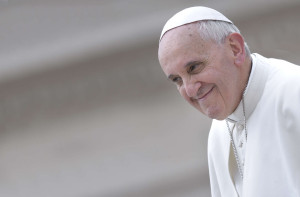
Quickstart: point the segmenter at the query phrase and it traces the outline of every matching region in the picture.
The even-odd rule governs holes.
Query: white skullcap
[[[223,21],[227,22],[232,23],[229,19],[219,12],[213,9],[206,7],[198,6],[200,7],[193,7],[187,8],[177,13],[172,17],[168,20],[163,29],[160,38],[161,39],[166,32],[174,28],[187,24],[198,21],[205,20],[212,20]]]

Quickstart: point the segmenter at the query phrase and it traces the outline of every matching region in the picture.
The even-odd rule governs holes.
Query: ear
[[[232,33],[227,37],[229,42],[229,43],[232,53],[234,57],[234,61],[236,65],[241,65],[245,62],[246,54],[244,46],[244,40],[240,33]]]

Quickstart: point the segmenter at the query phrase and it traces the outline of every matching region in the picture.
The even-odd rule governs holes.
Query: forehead
[[[171,30],[164,35],[159,45],[159,50],[158,54],[160,63],[164,71],[168,65],[176,63],[177,64],[183,64],[187,61],[191,61],[191,59],[196,58],[200,58],[203,56],[208,54],[211,46],[211,41],[207,41],[203,40],[197,28],[199,26],[196,24],[189,24]]]
[[[185,42],[191,41],[193,40],[194,42],[197,41],[201,40],[201,37],[198,30],[197,30],[198,25],[195,23],[191,23],[193,24],[189,24],[185,25],[172,29],[165,33],[160,42],[159,47],[161,49],[163,49],[165,47],[171,45],[169,44],[176,45],[181,44]]]

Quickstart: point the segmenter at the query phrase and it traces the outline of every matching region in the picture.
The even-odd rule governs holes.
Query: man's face
[[[239,69],[234,63],[234,59],[230,44],[226,40],[224,44],[218,44],[209,40],[203,40],[196,29],[194,24],[190,24],[172,30],[166,33],[160,43],[159,48],[159,59],[162,69],[169,79],[175,83],[181,95],[193,106],[208,117],[220,120],[224,119],[234,111],[238,104],[241,98],[239,87],[240,79]]]

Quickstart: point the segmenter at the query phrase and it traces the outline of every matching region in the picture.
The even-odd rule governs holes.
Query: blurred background
[[[11,197],[203,197],[210,196],[209,180],[207,162],[207,138],[211,121],[189,106],[179,95],[175,87],[166,78],[160,68],[157,58],[157,51],[160,32],[164,24],[172,15],[186,7],[199,5],[211,7],[220,11],[233,21],[240,29],[252,51],[268,57],[282,58],[300,65],[300,13],[300,0],[273,0],[229,1],[189,0],[185,1],[173,0],[156,1],[134,0],[80,0],[26,0],[20,1],[0,0],[0,196]]]

